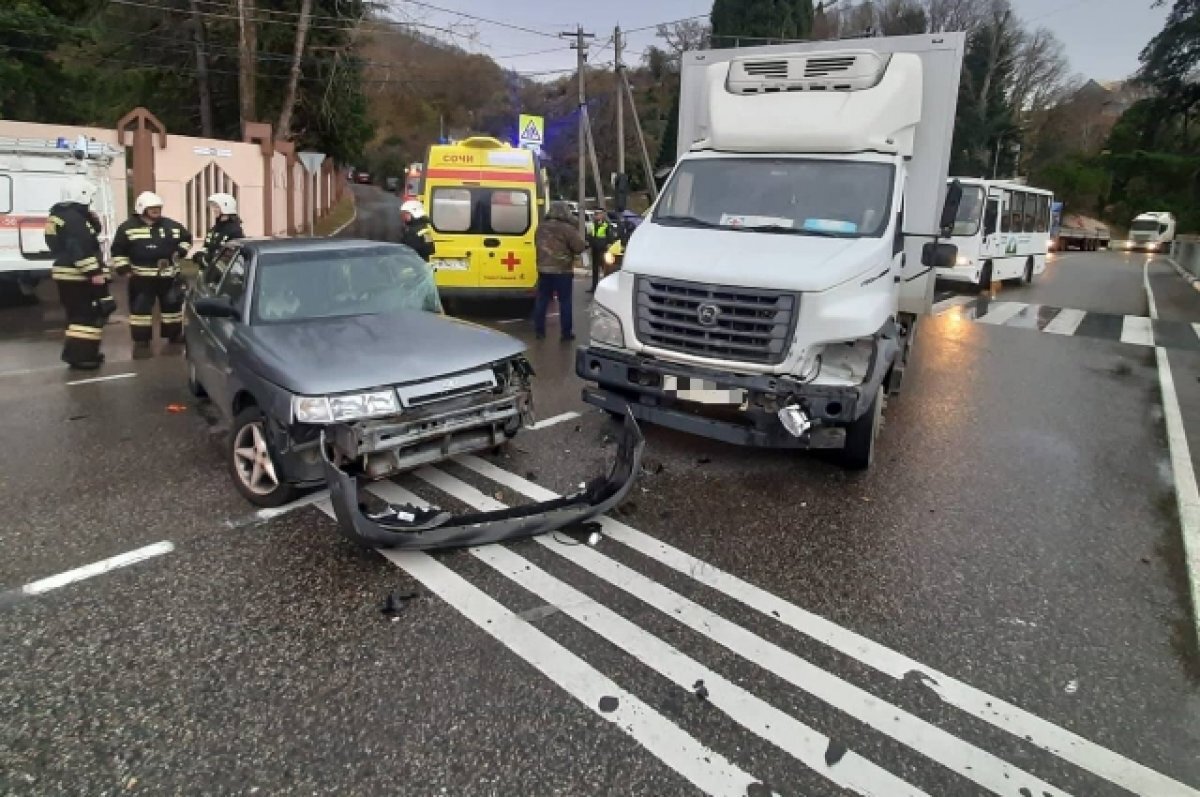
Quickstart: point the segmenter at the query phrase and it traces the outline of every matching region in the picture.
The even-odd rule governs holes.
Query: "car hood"
[[[391,314],[368,315],[241,327],[235,339],[234,356],[242,356],[247,366],[264,378],[295,394],[318,395],[357,391],[387,385],[418,382],[463,372],[523,353],[525,345],[511,336],[474,324],[426,312],[410,311]]]
[[[848,281],[870,269],[879,267],[891,261],[891,242],[878,238],[835,238],[758,232],[670,227],[648,222],[640,225],[630,240],[623,267],[627,272],[712,284],[745,287],[765,287],[806,292],[827,290]]]

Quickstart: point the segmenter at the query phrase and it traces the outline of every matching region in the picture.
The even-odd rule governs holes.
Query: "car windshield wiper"
[[[723,229],[728,228],[723,225],[692,216],[662,216],[655,219],[658,223],[667,225],[692,227],[701,228]]]

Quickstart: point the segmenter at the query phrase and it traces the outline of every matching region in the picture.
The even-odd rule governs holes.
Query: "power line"
[[[475,15],[465,12],[445,8],[420,0],[398,0],[413,5],[458,16],[482,23],[543,37],[555,39],[559,38],[557,34],[530,28]]]
[[[660,26],[677,24],[685,22],[709,18],[710,14],[701,14],[679,19],[647,25],[641,27],[633,28],[624,31],[625,34],[634,33],[656,29]]]

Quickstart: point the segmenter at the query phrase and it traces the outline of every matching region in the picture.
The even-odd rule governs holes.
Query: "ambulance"
[[[109,174],[113,161],[124,154],[103,143],[81,137],[77,140],[0,137],[0,292],[32,295],[41,279],[49,277],[53,257],[46,244],[44,230],[51,207],[60,201],[62,188],[70,177],[80,175],[90,178],[98,189],[92,208],[100,217],[103,228],[101,239],[106,261],[108,246],[116,227],[115,202]]]
[[[422,196],[432,227],[435,253],[431,262],[443,299],[517,299],[532,305],[537,281],[535,234],[545,206],[545,181],[536,154],[490,137],[470,137],[452,144],[430,146],[425,165]]]

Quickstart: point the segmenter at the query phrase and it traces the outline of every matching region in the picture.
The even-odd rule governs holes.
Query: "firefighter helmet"
[[[408,200],[401,205],[401,213],[409,213],[415,219],[420,219],[425,217],[426,213],[423,204],[418,200]]]
[[[156,207],[162,208],[164,204],[163,199],[153,192],[146,191],[141,193],[136,199],[135,204],[135,212],[139,215],[143,215],[148,208]]]
[[[237,207],[237,201],[235,197],[227,193],[215,193],[208,197],[208,203],[216,205],[221,215],[234,215],[238,212]]]
[[[94,183],[82,176],[72,176],[64,185],[61,192],[61,199],[65,202],[77,203],[86,206],[90,206],[97,191]]]

